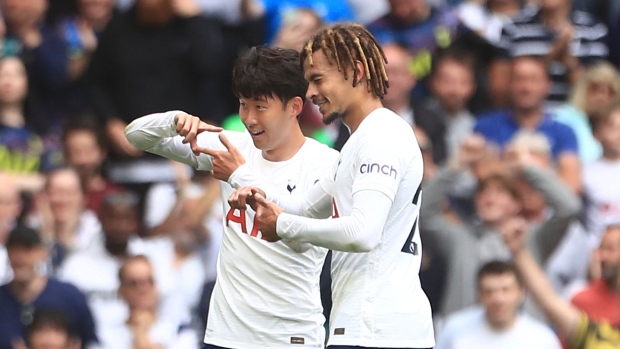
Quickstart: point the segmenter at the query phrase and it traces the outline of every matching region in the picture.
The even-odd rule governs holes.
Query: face
[[[445,60],[440,62],[431,81],[431,86],[433,93],[445,110],[449,113],[453,114],[465,109],[467,103],[474,92],[475,88],[475,82],[473,72],[464,65],[452,60]]]
[[[306,79],[309,83],[308,91],[306,97],[319,107],[319,111],[322,115],[324,124],[329,124],[339,118],[346,117],[350,106],[356,104],[359,97],[357,91],[366,87],[359,83],[356,87],[352,87],[353,71],[348,71],[348,80],[345,80],[344,73],[338,70],[337,65],[330,65],[322,50],[318,50],[312,54],[313,65],[310,65],[308,59],[304,64],[304,70]]]
[[[605,152],[613,156],[620,156],[620,109],[618,109],[612,113],[609,118],[597,126],[595,135],[601,144]]]
[[[12,246],[7,251],[11,267],[12,267],[14,275],[14,281],[20,283],[26,283],[33,279],[38,274],[37,269],[41,262],[44,261],[47,255],[45,248],[41,246],[39,247],[28,248],[20,246]]]
[[[475,204],[478,216],[486,224],[492,225],[500,223],[506,219],[513,216],[518,213],[519,207],[518,203],[509,192],[500,185],[496,183],[488,183],[486,187],[477,193],[475,197]]]
[[[602,239],[598,250],[601,262],[603,278],[611,284],[613,281],[617,270],[620,266],[620,228],[613,227],[607,230]]]
[[[388,76],[390,87],[387,94],[384,97],[384,103],[388,106],[392,104],[406,103],[410,98],[411,91],[414,87],[416,82],[415,78],[409,68],[410,58],[406,51],[400,47],[387,45],[383,48],[388,64],[386,64],[386,71]]]
[[[22,104],[28,91],[27,73],[23,64],[18,58],[10,57],[11,58],[6,58],[0,61],[0,103],[7,105],[16,104]]]
[[[274,98],[270,96],[257,99],[240,98],[239,114],[242,121],[250,133],[256,147],[264,151],[272,151],[286,146],[290,134],[289,130],[297,123],[297,115],[301,110],[303,102],[299,97],[294,98],[284,105],[279,98]]]
[[[391,15],[401,21],[406,23],[415,21],[420,18],[422,13],[424,13],[427,6],[425,2],[427,0],[389,0],[391,11],[390,10]]]
[[[116,205],[112,206],[104,203],[100,215],[100,219],[107,242],[115,244],[126,244],[131,236],[137,233],[139,226],[139,218],[137,208],[126,205]]]
[[[139,20],[144,24],[161,25],[169,22],[173,18],[174,12],[171,0],[136,0],[135,6]]]
[[[21,26],[31,26],[42,20],[47,9],[48,4],[48,0],[2,0],[2,5],[3,13],[7,22],[12,25]]]
[[[44,327],[38,329],[34,332],[30,334],[29,338],[30,348],[33,349],[66,349],[70,347],[70,339],[67,333],[58,329],[51,327]]]
[[[144,310],[151,310],[155,308],[157,304],[158,298],[157,292],[154,281],[153,270],[149,263],[142,260],[133,260],[125,266],[121,283],[119,290],[121,297],[126,301],[130,308]]]
[[[100,19],[105,18],[111,15],[115,2],[114,0],[79,0],[79,11],[81,15],[87,19],[95,21]]]
[[[592,81],[587,85],[586,96],[585,111],[587,115],[594,115],[610,107],[614,100],[616,96],[616,92],[611,84],[604,82],[600,82]]]
[[[563,8],[570,5],[570,0],[541,0],[540,2],[541,8],[542,8],[546,10],[555,10]]]
[[[75,172],[67,170],[59,170],[51,174],[48,180],[47,191],[51,210],[55,220],[58,222],[67,222],[77,215],[80,215],[84,208],[85,199],[78,175]]]
[[[519,284],[514,274],[510,273],[503,273],[496,275],[487,275],[482,277],[479,286],[479,294],[480,302],[485,309],[487,320],[495,327],[501,328],[512,323],[517,317],[519,307],[523,300],[524,296],[524,290]]]
[[[98,145],[96,137],[92,132],[82,130],[72,132],[68,135],[64,145],[65,149],[65,154],[67,162],[78,172],[81,177],[85,178],[96,174],[105,158],[105,153],[102,148]]]
[[[15,182],[10,178],[0,175],[0,245],[4,241],[20,213],[22,205],[19,190]]]
[[[523,210],[529,212],[534,213],[538,213],[545,209],[547,206],[544,196],[537,190],[532,187],[526,180],[522,179],[518,179],[515,183],[521,203]]]
[[[512,63],[511,78],[509,88],[512,98],[513,107],[518,110],[530,111],[542,108],[544,102],[547,96],[549,89],[549,82],[546,71],[543,65],[531,59],[517,59]]]

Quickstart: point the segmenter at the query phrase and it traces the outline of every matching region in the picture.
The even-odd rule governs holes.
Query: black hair
[[[450,47],[437,50],[433,57],[430,76],[434,76],[436,74],[437,70],[441,64],[445,61],[449,61],[454,62],[466,68],[471,72],[472,76],[475,76],[475,69],[476,65],[475,56],[469,51],[460,47],[450,46]]]
[[[66,143],[71,134],[75,132],[86,132],[90,133],[95,136],[97,144],[100,148],[105,149],[107,148],[107,141],[106,137],[102,131],[101,125],[96,121],[92,115],[88,114],[84,114],[77,118],[69,122],[65,125],[63,129],[62,139],[62,143],[66,148]]]
[[[482,266],[479,270],[477,275],[478,285],[482,279],[487,276],[494,276],[506,274],[513,274],[517,281],[520,286],[523,287],[524,283],[520,273],[513,264],[505,261],[495,260],[487,263]]]
[[[36,247],[43,246],[44,244],[42,239],[37,231],[29,227],[22,225],[17,225],[9,234],[8,238],[5,245],[7,249],[11,249],[13,247],[19,247],[31,249]]]
[[[42,308],[35,311],[31,322],[26,329],[27,336],[29,337],[36,331],[47,328],[52,328],[65,333],[70,336],[74,333],[67,314],[62,309],[54,308]]]
[[[233,70],[233,79],[232,88],[234,95],[238,98],[258,99],[268,97],[279,98],[285,104],[295,97],[299,97],[305,102],[305,97],[308,87],[302,68],[299,64],[299,53],[295,50],[279,48],[272,48],[261,46],[251,48],[247,53],[239,57],[235,63]]]

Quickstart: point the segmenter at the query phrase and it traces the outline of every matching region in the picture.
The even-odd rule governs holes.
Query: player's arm
[[[125,134],[130,143],[139,149],[173,160],[181,162],[201,170],[211,170],[213,166],[210,156],[195,151],[198,141],[203,146],[211,148],[216,147],[219,142],[216,132],[221,132],[221,128],[209,125],[180,111],[169,111],[169,112],[146,115],[135,120],[126,127]],[[181,121],[187,121],[182,124]]]

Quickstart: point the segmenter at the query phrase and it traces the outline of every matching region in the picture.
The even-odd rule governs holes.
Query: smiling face
[[[319,107],[319,110],[323,117],[323,123],[327,125],[340,118],[341,119],[347,116],[349,108],[356,103],[356,89],[352,85],[352,80],[353,74],[349,67],[348,78],[350,79],[345,79],[343,72],[338,71],[338,66],[329,64],[327,58],[321,49],[312,54],[312,66],[307,59],[304,63],[305,76],[309,83],[308,90],[306,97]]]

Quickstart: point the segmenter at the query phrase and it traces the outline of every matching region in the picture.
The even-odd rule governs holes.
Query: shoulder
[[[49,291],[55,293],[60,294],[64,296],[73,300],[81,299],[85,297],[81,291],[77,287],[70,283],[51,278],[48,281],[47,287]]]
[[[451,315],[446,319],[445,330],[458,331],[463,331],[475,327],[480,324],[484,317],[484,312],[483,308],[478,306],[474,306],[457,312]]]
[[[476,128],[485,128],[496,127],[499,125],[505,125],[510,118],[509,111],[494,111],[485,113],[479,115],[476,122]]]

